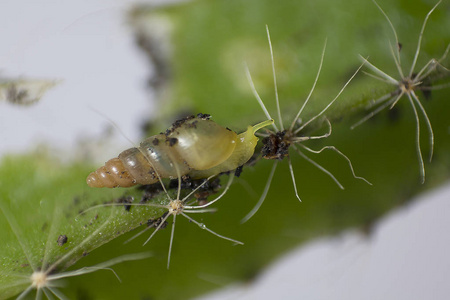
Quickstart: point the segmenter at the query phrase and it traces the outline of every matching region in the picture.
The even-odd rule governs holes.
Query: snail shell
[[[253,134],[259,129],[272,123],[272,119],[253,126],[249,126],[247,131],[238,135],[230,129],[221,126],[209,119],[209,115],[200,114],[196,117],[192,116],[177,121],[164,133],[146,138],[138,147],[131,148],[120,153],[118,157],[111,159],[87,177],[87,184],[91,187],[129,187],[139,184],[150,184],[158,182],[162,178],[174,179],[184,175],[189,175],[192,179],[202,178],[228,171],[233,170],[247,162],[253,154],[258,138]]]

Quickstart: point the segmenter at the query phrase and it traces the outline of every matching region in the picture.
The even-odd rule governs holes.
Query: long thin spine
[[[419,100],[416,94],[412,90],[411,95],[412,97],[415,101],[419,107],[425,118],[427,126],[429,131],[430,139],[430,150],[429,161],[431,162],[433,156],[434,148],[434,135],[431,123],[425,110],[423,106]]]
[[[249,69],[247,65],[245,65],[246,75],[250,85],[252,91],[259,104],[268,119],[273,119],[267,109],[258,93],[256,89],[250,73]],[[277,132],[279,131],[278,128],[274,122],[272,125],[275,131]]]
[[[333,100],[320,112],[305,123],[296,130],[293,132],[296,134],[299,132],[310,123],[316,119],[324,113],[339,97],[348,85],[356,75],[363,66],[365,63],[364,61],[350,78],[344,85]]]
[[[334,146],[325,146],[318,150],[314,150],[302,144],[300,145],[306,150],[312,153],[318,154],[327,149],[329,149],[334,151],[337,153],[347,161],[350,169],[354,178],[362,180],[366,182],[367,184],[371,185],[373,184],[363,177],[359,176],[357,176],[355,172],[352,164],[350,159],[338,149]]]
[[[300,197],[299,197],[296,183],[295,178],[294,172],[291,159],[288,155],[288,163],[290,171],[291,177],[293,184],[295,194],[297,199],[301,202],[302,202]]]
[[[292,122],[289,130],[292,132],[302,112],[309,100],[314,90],[319,78],[323,64],[326,47],[327,43],[327,39],[325,39],[325,41],[321,56],[319,67],[317,73],[312,87],[306,99],[295,117]]]
[[[385,12],[378,3],[374,0],[372,0],[374,3],[384,16],[388,22],[393,33],[395,38],[396,47],[394,48],[397,50],[395,54],[393,52],[393,57],[396,63],[398,70],[401,75],[402,79],[404,77],[403,74],[401,67],[401,59],[399,49],[399,42],[396,30],[392,23],[390,19]],[[398,61],[398,65],[397,63]]]
[[[386,73],[381,70],[368,61],[368,59],[363,57],[364,56],[359,55],[362,61],[363,60],[368,65],[370,69],[379,75],[387,80],[393,85],[397,86],[399,85],[399,81],[390,76]]]
[[[168,254],[167,269],[169,269],[171,256],[171,252],[172,248],[174,235],[176,222],[176,214],[173,214],[173,222],[171,232],[169,248]]]
[[[437,7],[441,2],[443,0],[439,0],[434,7],[430,10],[426,16],[421,29],[419,36],[417,48],[415,54],[411,68],[409,74],[409,78],[411,78],[414,72],[415,66],[417,62],[420,51],[423,35],[427,22],[431,14]]]
[[[186,206],[184,207],[190,209],[197,208],[202,208],[207,207],[213,204],[224,196],[227,192],[232,183],[234,178],[234,174],[231,174],[230,173],[228,182],[225,188],[220,195],[213,200],[203,205],[195,206]],[[195,192],[198,188],[191,193],[191,194]],[[189,197],[187,196],[185,199],[186,199]]]
[[[94,237],[106,227],[109,223],[113,215],[113,211],[111,211],[111,214],[106,221],[85,239],[78,244],[68,252],[62,256],[62,257],[55,261],[52,265],[47,268],[45,272],[47,275],[51,273],[60,263],[64,261],[69,257],[75,252],[79,250],[82,247],[90,240]]]
[[[259,209],[263,203],[268,193],[275,172],[277,167],[278,161],[274,161],[272,168],[265,186],[263,193],[257,203],[249,213],[241,220],[241,224],[247,222]]]
[[[42,266],[44,266],[44,268],[47,264],[48,258],[50,251],[49,251],[51,243],[52,243],[52,238],[56,232],[57,226],[57,217],[61,215],[61,211],[55,206],[55,207],[52,220],[53,220],[52,224],[49,231],[46,244],[44,255],[44,257],[42,261]]]
[[[269,46],[272,68],[274,87],[276,104],[278,117],[281,130],[282,132],[284,129],[283,121],[282,119],[280,106],[279,99],[277,83],[275,67],[273,51],[268,25],[266,25],[266,29]]]
[[[332,173],[316,162],[307,156],[301,151],[293,145],[292,147],[296,150],[298,154],[304,158],[306,160],[323,172],[332,178],[339,187],[339,188],[343,190],[344,188],[343,186]],[[304,148],[307,147],[302,144],[298,144],[302,147]]]
[[[351,129],[352,130],[363,123],[371,118],[375,115],[380,112],[385,108],[389,106],[396,101],[396,100],[402,98],[400,97],[404,95],[403,94],[402,92],[399,96],[395,97],[391,97],[387,102],[382,105],[381,105],[376,109],[368,114],[363,118],[359,121],[350,127]]]
[[[188,216],[184,213],[180,213],[190,221],[194,223],[200,227],[200,228],[205,230],[213,234],[214,235],[226,240],[231,241],[237,244],[242,245],[245,243],[239,241],[219,234],[206,227],[204,224],[198,222],[192,218]]]
[[[31,258],[32,256],[30,252],[23,242],[21,232],[17,223],[15,219],[6,209],[3,205],[2,201],[0,201],[0,209],[7,220],[9,225],[13,232],[20,245],[25,256],[33,271],[35,271],[38,269],[37,266]]]
[[[416,149],[419,160],[420,171],[421,177],[421,183],[423,184],[425,181],[425,169],[424,165],[423,158],[420,146],[420,125],[418,113],[413,100],[410,94],[408,93],[407,95],[410,103],[413,109],[416,120]]]

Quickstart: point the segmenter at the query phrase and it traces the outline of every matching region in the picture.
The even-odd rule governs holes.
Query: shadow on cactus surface
[[[365,105],[391,91],[388,85],[358,74],[326,114],[333,125],[333,133],[325,143],[337,147],[350,158],[358,173],[372,182],[372,187],[354,179],[346,161],[326,152],[314,158],[339,178],[346,190],[341,190],[324,174],[298,156],[291,156],[303,202],[296,201],[287,164],[281,162],[266,202],[252,219],[240,226],[240,221],[254,205],[264,187],[273,162],[260,160],[253,166],[248,166],[216,205],[217,213],[200,215],[201,221],[222,234],[244,242],[244,246],[234,247],[180,218],[174,237],[170,270],[166,268],[170,231],[166,229],[155,235],[149,244],[141,247],[149,235],[122,244],[137,232],[126,233],[153,218],[161,217],[165,209],[152,207],[106,208],[80,215],[82,209],[123,197],[133,197],[136,203],[143,193],[138,189],[92,190],[85,185],[85,178],[95,167],[81,162],[61,164],[49,155],[36,154],[3,157],[0,165],[2,205],[12,212],[34,261],[40,261],[52,223],[55,206],[63,212],[57,219],[57,232],[68,236],[68,244],[59,248],[55,240],[48,257],[49,265],[82,241],[110,216],[111,220],[102,232],[102,238],[93,239],[58,268],[58,272],[74,270],[94,265],[125,254],[152,251],[154,257],[136,262],[126,262],[114,267],[122,283],[106,272],[97,272],[67,279],[63,291],[69,298],[114,299],[166,299],[189,298],[236,281],[251,281],[266,265],[292,247],[321,236],[337,234],[346,229],[355,227],[368,232],[377,220],[388,211],[406,203],[416,193],[440,184],[449,177],[450,147],[448,115],[450,111],[449,88],[435,91],[422,103],[433,126],[435,141],[434,159],[431,163],[425,162],[427,181],[421,186],[415,147],[415,117],[408,102],[398,102],[394,110],[381,112],[352,132],[349,127],[366,114]],[[332,99],[359,65],[358,54],[368,55],[378,68],[390,73],[397,69],[387,46],[392,34],[386,20],[371,1],[286,1],[276,5],[271,1],[195,1],[161,8],[137,7],[129,16],[143,47],[149,37],[142,24],[164,19],[172,23],[172,56],[163,65],[167,72],[159,96],[160,124],[153,127],[151,135],[166,129],[180,107],[193,113],[209,113],[217,123],[238,132],[265,119],[245,78],[244,60],[248,64],[259,93],[270,111],[275,111],[271,63],[264,25],[270,26],[283,117],[291,121],[305,99],[314,81],[324,39],[329,37],[322,72],[313,96],[304,111],[305,121],[316,114]],[[379,2],[396,27],[404,62],[412,61],[423,18],[433,6],[405,1]],[[0,218],[1,238],[2,269],[0,283],[3,298],[18,295],[21,289],[9,289],[12,273],[30,271],[20,245],[10,229],[7,219]],[[432,58],[440,58],[450,41],[448,3],[444,2],[432,13],[423,37],[421,54],[416,65],[422,66]],[[432,84],[448,84],[450,74],[443,69],[430,78]],[[317,126],[308,134],[323,134],[325,127]],[[311,141],[311,148],[319,149],[325,145],[320,141]],[[163,205],[168,201],[161,193],[154,201]],[[449,67],[448,58],[440,63]]]

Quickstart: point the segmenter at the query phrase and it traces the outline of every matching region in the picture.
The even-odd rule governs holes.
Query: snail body
[[[223,127],[209,119],[209,115],[200,114],[196,117],[192,116],[176,121],[166,132],[146,138],[139,146],[128,149],[120,153],[118,157],[111,159],[87,177],[87,184],[91,187],[129,187],[139,184],[152,184],[157,182],[162,178],[168,178],[172,179],[187,175],[194,179],[205,178],[219,173],[233,170],[247,162],[253,154],[258,138],[253,134],[259,129],[273,123],[272,119],[253,126],[249,126],[247,131],[238,135],[234,131]]]

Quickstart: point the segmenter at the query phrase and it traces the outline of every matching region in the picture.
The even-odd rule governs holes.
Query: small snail
[[[273,123],[273,120],[268,120],[249,127],[246,131],[238,135],[230,129],[225,128],[210,120],[210,116],[205,114],[198,114],[196,117],[192,116],[176,121],[166,132],[146,138],[138,147],[131,148],[120,153],[118,157],[111,159],[87,177],[87,184],[91,187],[129,187],[139,184],[143,185],[156,183],[162,178],[174,179],[188,174],[192,179],[205,178],[223,172],[234,170],[248,161],[253,154],[258,138],[254,135],[256,131]]]

